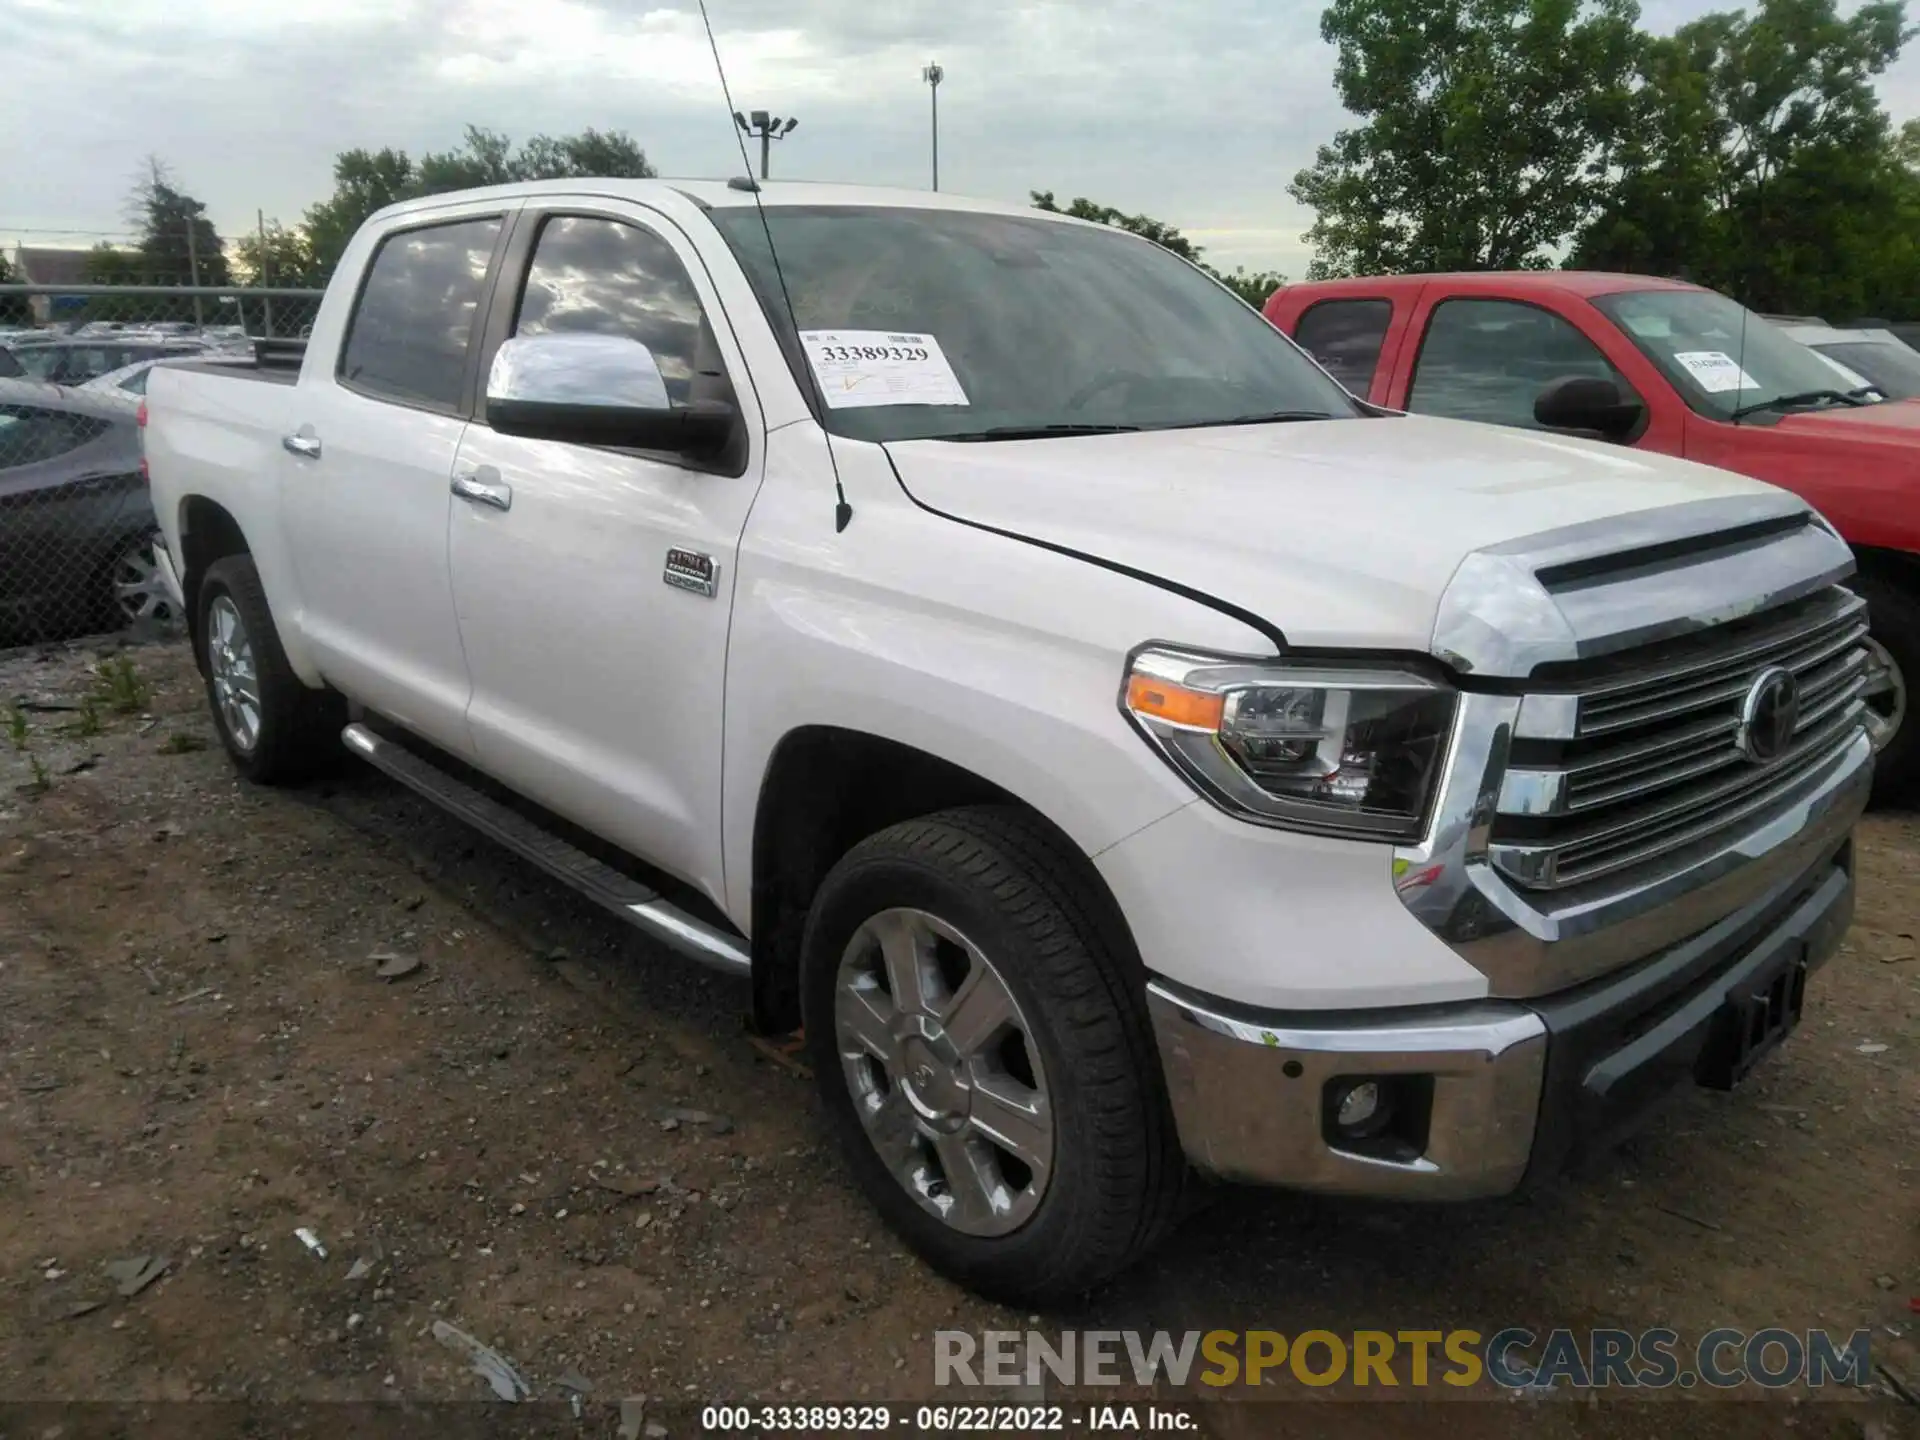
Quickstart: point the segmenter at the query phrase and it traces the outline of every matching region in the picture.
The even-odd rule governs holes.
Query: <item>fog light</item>
[[[1356,1128],[1371,1120],[1377,1112],[1382,1098],[1377,1084],[1371,1080],[1353,1085],[1347,1089],[1337,1105],[1337,1118],[1342,1128]]]
[[[1334,1107],[1335,1123],[1345,1137],[1360,1138],[1373,1134],[1384,1128],[1391,1115],[1390,1097],[1377,1082],[1369,1080],[1350,1082],[1336,1095]]]

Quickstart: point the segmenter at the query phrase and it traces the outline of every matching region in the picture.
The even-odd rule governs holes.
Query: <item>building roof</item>
[[[43,285],[77,284],[86,283],[89,251],[83,249],[17,246],[14,253],[14,262],[21,283]]]

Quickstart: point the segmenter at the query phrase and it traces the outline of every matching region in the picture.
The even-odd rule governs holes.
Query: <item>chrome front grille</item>
[[[1679,640],[1612,655],[1600,662],[1563,662],[1540,667],[1523,702],[1489,844],[1489,860],[1513,882],[1532,889],[1563,889],[1676,855],[1784,804],[1861,729],[1867,619],[1864,601],[1834,586],[1793,603]],[[1741,706],[1758,676],[1776,666],[1794,674],[1800,709],[1790,743],[1776,759],[1757,765],[1739,747]]]

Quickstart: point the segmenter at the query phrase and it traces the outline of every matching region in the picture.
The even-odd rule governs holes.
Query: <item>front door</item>
[[[761,475],[763,445],[750,387],[728,383],[745,368],[718,308],[709,277],[683,234],[668,220],[636,207],[615,212],[525,214],[521,233],[537,223],[523,283],[503,285],[500,304],[517,300],[510,334],[586,332],[629,336],[647,345],[659,363],[671,401],[725,397],[742,406],[747,440],[732,470],[701,469],[678,457],[503,436],[477,418],[462,437],[455,469],[474,498],[457,498],[449,540],[454,592],[473,690],[467,717],[481,768],[560,814],[721,898],[720,811],[723,681],[737,546]]]
[[[454,607],[447,555],[451,476],[466,417],[470,347],[477,344],[481,303],[503,223],[498,214],[457,219],[392,233],[381,241],[347,326],[336,373],[297,386],[292,428],[277,456],[290,548],[302,598],[297,620],[327,678],[362,702],[460,755],[472,754],[464,717],[470,687]]]

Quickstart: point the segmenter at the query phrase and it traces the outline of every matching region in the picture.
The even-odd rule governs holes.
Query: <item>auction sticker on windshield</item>
[[[803,347],[830,409],[893,405],[967,406],[970,402],[934,336],[927,334],[862,330],[800,331]]]
[[[1688,371],[1704,390],[1713,393],[1758,388],[1756,383],[1730,356],[1718,351],[1675,352],[1673,359]]]

